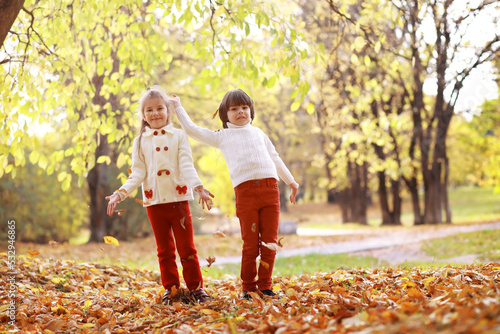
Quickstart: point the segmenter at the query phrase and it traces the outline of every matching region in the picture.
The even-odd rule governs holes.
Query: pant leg
[[[199,262],[193,238],[193,227],[191,215],[188,201],[175,203],[174,215],[172,217],[172,227],[179,255],[181,261],[184,281],[189,290],[194,290],[203,287],[203,281]]]
[[[162,284],[165,289],[169,289],[173,286],[179,287],[180,285],[179,275],[175,259],[175,247],[170,220],[168,216],[169,209],[168,204],[159,204],[147,207],[147,213],[152,227],[156,242]]]
[[[241,235],[243,241],[242,252],[241,272],[242,286],[243,291],[256,291],[257,289],[256,281],[257,271],[256,260],[259,255],[259,244],[260,240],[259,235],[259,218],[258,209],[256,201],[256,197],[258,194],[258,188],[247,187],[244,183],[241,187],[239,186],[235,188],[236,198],[236,214],[240,221]]]
[[[279,224],[280,206],[278,186],[276,180],[270,179],[261,189],[261,197],[263,200],[262,206],[259,212],[260,236],[260,251],[261,261],[266,263],[268,266],[260,264],[258,270],[258,278],[257,285],[259,290],[264,290],[271,289],[272,283],[272,273],[276,255],[276,251],[270,249],[262,245],[262,242],[268,243],[277,243]]]

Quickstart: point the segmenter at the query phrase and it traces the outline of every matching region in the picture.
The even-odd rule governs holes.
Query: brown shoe
[[[192,290],[191,293],[195,300],[200,304],[208,301],[212,299],[211,298],[203,289],[204,288],[199,288],[201,289]]]
[[[171,289],[166,289],[164,294],[162,300],[165,305],[170,305],[172,303],[172,299],[170,297],[171,293]]]

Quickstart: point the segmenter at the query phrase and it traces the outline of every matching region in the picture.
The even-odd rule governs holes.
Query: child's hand
[[[199,186],[194,189],[199,195],[199,203],[201,203],[202,207],[202,209],[204,209],[206,204],[207,209],[209,210],[211,209],[213,205],[213,201],[210,197],[214,198],[214,196],[210,191],[206,189],[202,186]]]
[[[115,193],[110,196],[105,197],[106,200],[110,200],[109,201],[107,208],[107,212],[108,216],[112,216],[113,213],[117,204],[120,200],[121,199],[117,192]]]
[[[299,184],[295,182],[288,185],[292,188],[292,192],[290,196],[290,200],[292,204],[296,204],[295,197],[296,197],[299,186]]]
[[[174,108],[177,108],[181,106],[180,99],[177,95],[173,94],[172,97],[169,98],[169,102],[173,105]]]

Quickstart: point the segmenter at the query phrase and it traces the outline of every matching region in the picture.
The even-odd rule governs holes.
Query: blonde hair
[[[146,126],[149,126],[145,119],[144,109],[147,101],[152,98],[157,97],[163,99],[167,108],[167,124],[170,124],[171,120],[171,108],[168,95],[162,87],[158,85],[153,85],[146,90],[141,96],[139,100],[139,112],[141,119],[141,124],[139,132],[138,147],[139,152],[141,152],[141,146],[142,134],[145,132]]]

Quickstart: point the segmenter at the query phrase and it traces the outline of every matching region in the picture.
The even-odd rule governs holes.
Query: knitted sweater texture
[[[177,107],[175,111],[180,124],[189,136],[198,141],[216,148],[220,149],[227,163],[233,187],[235,187],[246,181],[268,178],[282,179],[287,185],[295,182],[294,178],[280,157],[271,141],[263,131],[249,123],[243,126],[237,126],[228,122],[228,128],[218,131],[212,131],[208,129],[202,128],[193,123],[186,112],[183,107]]]

